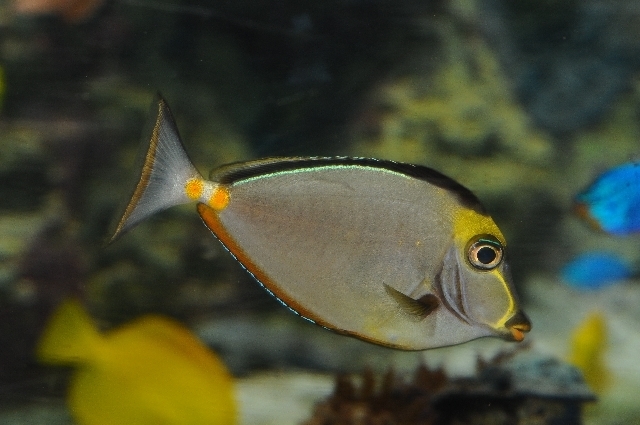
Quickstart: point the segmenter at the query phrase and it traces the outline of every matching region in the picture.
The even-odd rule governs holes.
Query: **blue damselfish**
[[[609,285],[616,282],[630,278],[632,274],[631,267],[623,260],[613,253],[603,252],[588,252],[577,257],[564,266],[561,271],[562,279],[570,285],[579,289],[598,289]]]
[[[575,211],[586,221],[597,229],[616,235],[624,235],[640,231],[640,162],[629,162],[611,169],[602,174],[584,191],[577,196],[575,202]]]

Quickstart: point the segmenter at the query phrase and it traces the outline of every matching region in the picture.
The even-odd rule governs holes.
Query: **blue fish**
[[[633,272],[630,266],[616,255],[612,253],[604,252],[589,252],[580,255],[571,261],[562,268],[561,273],[562,279],[571,286],[578,289],[595,290],[608,286],[618,281],[627,279],[631,277]]]
[[[629,162],[608,170],[601,175],[584,191],[577,196],[575,202],[575,210],[578,215],[595,228],[614,235],[623,235],[640,232],[640,162]]]

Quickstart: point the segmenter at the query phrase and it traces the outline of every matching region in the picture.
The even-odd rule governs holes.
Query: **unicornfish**
[[[233,256],[265,289],[297,314],[323,327],[377,344],[405,350],[420,350],[457,344],[482,337],[494,336],[520,342],[532,326],[520,308],[505,258],[506,242],[500,230],[472,192],[443,174],[426,167],[377,159],[342,157],[286,157],[261,159],[227,165],[214,169],[207,180],[196,169],[186,153],[167,103],[160,99],[140,176],[132,196],[115,228],[112,241],[141,221],[160,211],[179,204],[197,202],[197,211],[205,225]]]

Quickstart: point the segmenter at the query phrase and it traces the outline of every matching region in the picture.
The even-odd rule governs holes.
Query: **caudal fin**
[[[109,242],[114,240],[122,233],[153,214],[176,205],[192,202],[194,198],[188,196],[187,183],[193,180],[201,181],[202,177],[193,165],[184,148],[169,108],[165,100],[160,98],[157,103],[157,117],[152,132],[139,179],[132,196],[123,213]]]
[[[77,300],[67,300],[61,304],[53,314],[44,330],[37,347],[36,356],[42,363],[59,364],[70,364],[86,362],[93,359],[101,343],[101,337],[91,319]]]

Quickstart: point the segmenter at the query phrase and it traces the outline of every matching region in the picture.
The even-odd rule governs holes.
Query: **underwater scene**
[[[0,9],[0,425],[230,424],[252,425],[640,424],[640,1],[630,0],[222,0],[3,0]]]

